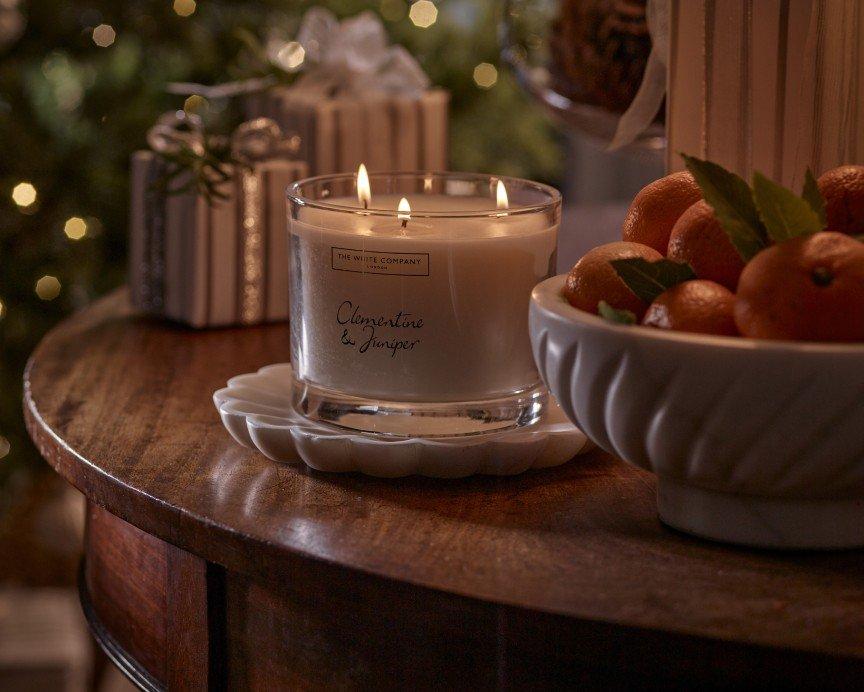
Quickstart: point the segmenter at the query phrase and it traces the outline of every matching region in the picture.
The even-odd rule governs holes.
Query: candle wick
[[[364,198],[363,198],[362,202],[364,210],[368,210],[368,200]]]
[[[403,231],[406,230],[407,230],[408,219],[403,219],[401,223],[401,227]]]

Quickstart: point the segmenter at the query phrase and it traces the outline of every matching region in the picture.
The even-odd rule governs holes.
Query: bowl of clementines
[[[568,273],[546,280],[533,289],[530,311],[531,338],[539,371],[566,413],[599,447],[657,475],[659,518],[672,527],[705,538],[758,547],[793,549],[864,547],[864,235],[864,166],[844,166],[814,178],[808,170],[802,193],[795,193],[756,173],[751,184],[715,164],[685,156],[688,170],[660,179],[642,190],[632,203],[623,228],[623,240],[590,250]]]

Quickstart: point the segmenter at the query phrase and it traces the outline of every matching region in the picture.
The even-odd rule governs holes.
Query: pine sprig
[[[225,200],[229,196],[221,190],[223,184],[232,179],[234,171],[240,168],[250,168],[247,163],[233,155],[229,146],[214,145],[215,137],[204,137],[204,144],[201,151],[197,151],[184,142],[176,152],[161,152],[157,153],[168,163],[166,172],[154,182],[154,188],[163,193],[171,195],[193,192],[204,197],[211,206],[218,200]]]

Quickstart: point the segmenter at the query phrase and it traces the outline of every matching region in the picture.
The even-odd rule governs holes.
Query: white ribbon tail
[[[166,93],[180,95],[198,95],[210,100],[229,98],[251,93],[262,91],[274,85],[277,80],[272,76],[230,82],[212,86],[195,83],[175,82],[167,84]]]
[[[619,120],[615,135],[606,150],[613,151],[633,143],[636,138],[650,126],[661,106],[666,90],[666,69],[665,60],[658,55],[658,51],[655,47],[650,53],[639,90],[629,107]]]

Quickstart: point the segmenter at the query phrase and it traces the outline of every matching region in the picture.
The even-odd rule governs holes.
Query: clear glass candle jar
[[[528,331],[528,305],[532,287],[554,273],[561,200],[556,189],[526,180],[462,173],[391,173],[370,175],[371,199],[359,201],[356,174],[328,175],[296,182],[288,191],[291,264],[291,355],[295,373],[294,404],[307,417],[362,431],[401,436],[453,436],[514,427],[537,421],[547,398],[532,357]]]

